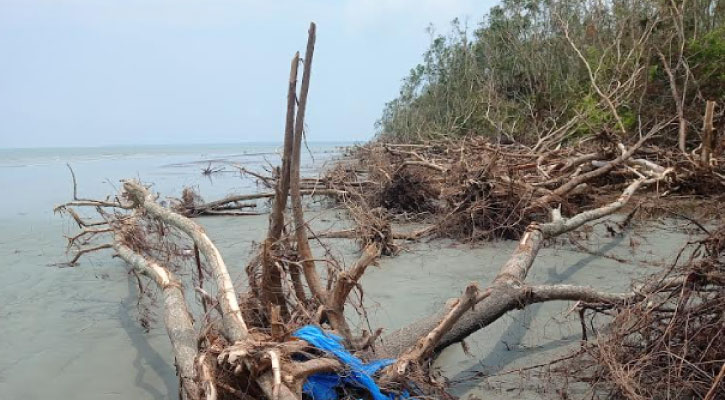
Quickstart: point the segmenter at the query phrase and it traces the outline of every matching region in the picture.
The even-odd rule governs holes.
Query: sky
[[[282,141],[289,63],[295,51],[304,52],[309,21],[317,22],[317,37],[306,120],[310,141],[356,141],[370,139],[385,102],[397,96],[401,80],[420,60],[430,41],[429,24],[433,24],[438,32],[448,32],[450,20],[457,17],[474,26],[494,3],[490,0],[340,0],[336,1],[156,0],[0,0],[0,147],[37,147],[260,142]]]

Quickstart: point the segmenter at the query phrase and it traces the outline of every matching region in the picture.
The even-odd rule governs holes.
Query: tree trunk
[[[462,315],[440,339],[433,350],[438,352],[447,347],[463,340],[471,334],[495,321],[509,311],[522,308],[528,304],[562,298],[566,294],[573,296],[572,291],[561,290],[558,297],[550,291],[548,296],[531,296],[530,288],[525,286],[524,282],[545,240],[573,230],[589,222],[611,214],[622,208],[641,185],[656,182],[659,178],[637,180],[630,184],[617,200],[605,206],[578,214],[568,219],[562,218],[556,210],[552,213],[552,222],[543,224],[533,223],[529,226],[509,260],[503,265],[489,287],[490,293],[472,309]],[[436,313],[414,322],[383,337],[376,345],[375,357],[398,358],[438,326],[450,312],[450,307],[446,306]],[[591,295],[592,291],[580,291],[582,296]]]
[[[287,96],[287,109],[285,129],[284,145],[281,168],[278,175],[274,205],[271,213],[268,233],[266,241],[263,247],[262,296],[268,307],[278,306],[282,316],[286,321],[288,314],[287,305],[283,290],[281,273],[272,257],[275,253],[284,227],[284,215],[287,204],[287,199],[290,188],[290,169],[294,140],[294,115],[296,99],[296,91],[297,73],[299,61],[299,53],[296,53],[292,60],[291,65],[288,91]]]
[[[304,62],[303,76],[301,86],[299,103],[295,123],[293,154],[291,166],[291,198],[297,244],[297,249],[303,268],[303,272],[313,296],[323,305],[326,297],[325,290],[322,286],[308,241],[306,223],[304,219],[300,189],[300,166],[301,150],[307,99],[316,34],[316,25],[312,22],[309,29],[308,39]]]
[[[702,143],[701,160],[701,164],[706,167],[709,167],[711,154],[713,153],[713,148],[716,146],[713,133],[713,122],[715,103],[716,102],[708,100],[706,103],[706,108],[703,123]]]
[[[200,398],[199,389],[195,380],[195,372],[194,363],[197,356],[197,336],[193,326],[193,321],[185,300],[181,283],[169,270],[156,261],[140,255],[136,253],[127,246],[123,244],[116,237],[113,247],[119,256],[136,271],[149,277],[155,282],[162,292],[164,301],[163,312],[165,326],[173,349],[176,366],[183,391],[182,395],[185,399],[196,400]]]

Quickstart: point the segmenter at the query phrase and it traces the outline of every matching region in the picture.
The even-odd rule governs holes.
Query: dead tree
[[[706,106],[705,115],[703,121],[702,144],[701,157],[700,161],[702,165],[708,167],[710,163],[711,156],[717,146],[717,138],[713,131],[713,120],[715,105],[715,101],[707,101]]]
[[[329,272],[324,283],[308,241],[309,228],[304,218],[300,172],[300,156],[315,37],[315,25],[311,23],[298,105],[295,104],[298,55],[293,58],[289,84],[284,152],[277,178],[267,236],[248,268],[249,293],[238,293],[224,259],[203,227],[183,213],[161,206],[150,188],[134,180],[124,181],[119,196],[105,200],[79,199],[74,192],[74,200],[55,209],[73,216],[82,232],[70,239],[70,246],[78,251],[71,264],[75,265],[83,253],[110,248],[138,274],[150,277],[164,297],[164,321],[172,346],[184,399],[248,398],[300,399],[304,382],[313,374],[330,371],[348,375],[351,366],[293,336],[296,329],[312,324],[340,335],[347,350],[365,359],[384,357],[396,360],[375,379],[392,394],[420,382],[418,389],[436,391],[427,378],[425,366],[444,348],[489,325],[509,311],[546,301],[571,300],[615,305],[640,300],[640,290],[629,293],[607,293],[588,287],[565,285],[532,285],[524,282],[544,242],[619,211],[641,187],[663,181],[673,171],[650,162],[638,162],[631,157],[647,136],[630,148],[620,147],[621,154],[586,172],[572,177],[570,182],[552,190],[542,187],[537,207],[547,209],[551,221],[529,223],[514,252],[490,284],[482,289],[475,283],[466,285],[462,296],[433,315],[381,337],[381,330],[354,332],[345,316],[345,306],[368,267],[380,256],[386,240],[367,240],[357,261],[346,269]],[[565,218],[559,208],[550,205],[594,179],[616,172],[634,175],[616,200]],[[217,296],[202,296],[210,315],[194,316],[182,288],[189,284],[178,277],[185,264],[183,247],[198,249],[199,283],[205,270],[210,272]],[[599,157],[588,156],[577,159],[563,158],[553,166],[570,171]],[[101,220],[90,223],[81,218],[76,208],[94,209]],[[426,162],[422,167],[438,173],[450,167]],[[532,189],[532,183],[508,178],[508,184]],[[291,219],[287,214],[287,198],[291,198]],[[527,157],[526,166],[541,156]],[[195,287],[199,293],[209,293],[203,287]],[[676,288],[679,283],[675,279],[668,287]]]
[[[568,285],[526,285],[525,280],[537,256],[545,241],[576,229],[589,222],[608,216],[622,208],[642,185],[651,184],[665,176],[650,179],[641,178],[631,183],[615,201],[602,207],[584,212],[568,218],[562,217],[558,209],[553,209],[551,221],[547,223],[534,223],[529,226],[509,260],[503,265],[489,287],[478,297],[464,294],[464,297],[472,297],[476,299],[471,305],[480,302],[473,311],[458,314],[453,323],[445,318],[457,308],[447,307],[435,314],[415,322],[381,338],[380,343],[376,348],[376,357],[397,358],[414,348],[419,341],[438,328],[443,320],[448,327],[432,347],[432,350],[439,351],[450,345],[461,341],[474,332],[492,323],[506,313],[539,302],[558,300],[569,300],[606,303],[619,302],[629,298],[629,294],[604,293],[588,287],[580,287]],[[462,299],[455,304],[466,303]]]

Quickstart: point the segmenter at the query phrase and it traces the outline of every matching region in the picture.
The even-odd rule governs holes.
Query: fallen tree
[[[725,315],[723,311],[725,304],[725,225],[707,233],[705,239],[690,241],[682,250],[683,263],[674,262],[665,270],[646,279],[647,285],[636,293],[641,301],[631,301],[619,309],[603,335],[582,345],[578,356],[566,365],[567,375],[576,380],[589,382],[596,390],[605,390],[612,399],[694,398],[709,400],[722,398],[725,393]],[[601,314],[609,312],[608,308],[597,302],[580,306],[581,313]],[[687,249],[689,257],[684,254]]]
[[[183,399],[245,398],[294,399],[314,393],[309,382],[326,377],[336,377],[330,385],[331,393],[378,399],[432,395],[445,396],[445,390],[429,378],[427,367],[442,349],[485,327],[509,311],[544,301],[567,300],[623,307],[643,301],[648,291],[679,290],[685,282],[680,276],[630,293],[606,293],[593,288],[565,285],[528,285],[525,281],[542,246],[549,240],[621,210],[639,189],[668,182],[679,171],[673,167],[663,167],[651,160],[638,161],[632,157],[657,131],[653,130],[629,148],[617,142],[618,154],[577,155],[561,153],[533,154],[515,153],[520,170],[548,171],[535,181],[517,174],[497,175],[495,157],[478,167],[465,170],[476,174],[462,184],[464,191],[450,197],[457,199],[445,215],[447,219],[470,212],[482,202],[490,204],[501,182],[517,189],[504,195],[518,200],[495,203],[513,205],[519,216],[517,221],[494,220],[489,226],[517,227],[510,232],[520,232],[519,245],[493,281],[482,289],[475,283],[466,284],[462,295],[437,313],[383,336],[382,329],[354,331],[344,312],[366,269],[382,254],[395,254],[395,238],[414,239],[439,229],[442,223],[407,234],[392,233],[388,213],[378,208],[372,209],[364,192],[374,186],[345,169],[345,177],[325,179],[323,186],[304,189],[299,167],[307,97],[315,39],[315,25],[311,23],[299,98],[296,94],[298,55],[293,58],[289,84],[283,161],[273,182],[274,192],[255,196],[273,198],[267,235],[247,267],[248,292],[239,293],[222,256],[208,233],[190,216],[256,197],[242,195],[193,208],[163,208],[150,188],[135,180],[124,181],[120,194],[107,200],[78,199],[74,184],[74,200],[55,209],[74,218],[82,232],[69,239],[69,247],[77,250],[70,264],[75,266],[82,254],[110,248],[137,274],[149,277],[164,297],[164,322],[172,344]],[[301,199],[306,190],[331,190],[358,209],[354,234],[363,247],[358,260],[346,269],[327,268],[327,275],[320,275],[321,263],[328,261],[314,256],[308,238],[313,235],[305,220]],[[608,178],[615,179],[621,189],[619,196],[592,207],[592,203],[568,206],[584,185]],[[416,157],[418,162],[404,161],[402,168],[423,168],[438,173],[462,167],[467,161],[461,156],[457,165],[419,155],[417,150],[398,150],[391,146],[384,151]],[[100,219],[89,223],[79,215],[77,208],[94,210]],[[312,326],[329,348],[321,347],[305,329]],[[194,290],[202,307],[192,307],[185,293]],[[493,148],[493,154],[504,155],[506,148]],[[585,173],[579,168],[587,162],[591,169]],[[540,159],[554,159],[544,167]],[[288,215],[287,199],[291,204],[291,219]],[[192,272],[192,279],[179,279]]]
[[[519,240],[531,222],[544,220],[551,205],[559,205],[564,213],[571,215],[609,202],[630,180],[659,175],[669,170],[666,180],[656,183],[660,194],[673,200],[656,204],[660,208],[675,210],[685,203],[697,204],[704,199],[722,199],[725,187],[725,158],[721,155],[704,164],[684,156],[680,153],[657,145],[671,119],[652,125],[648,131],[639,133],[639,140],[629,146],[616,138],[605,134],[553,150],[542,150],[519,143],[500,145],[480,137],[425,142],[413,144],[394,144],[376,141],[354,149],[353,163],[345,163],[328,172],[327,187],[346,191],[354,203],[362,203],[369,209],[381,207],[397,219],[422,221],[428,225],[413,232],[393,232],[393,236],[402,239],[419,239],[425,236],[447,237],[468,241],[492,240],[501,238]],[[326,237],[354,237],[362,234],[354,229],[321,233]],[[378,183],[361,187],[346,182],[360,182],[359,169],[365,167],[365,180]]]

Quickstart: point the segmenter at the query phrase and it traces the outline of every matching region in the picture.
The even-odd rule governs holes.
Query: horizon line
[[[90,145],[67,145],[45,146],[32,146],[6,147],[0,146],[0,150],[25,150],[56,149],[99,149],[108,148],[131,147],[152,147],[175,146],[185,147],[188,146],[204,146],[245,145],[283,145],[283,140],[276,141],[251,141],[229,142],[209,142],[205,143],[201,142],[169,143],[124,144]],[[370,140],[312,140],[305,143],[314,144],[353,144],[364,143]]]

